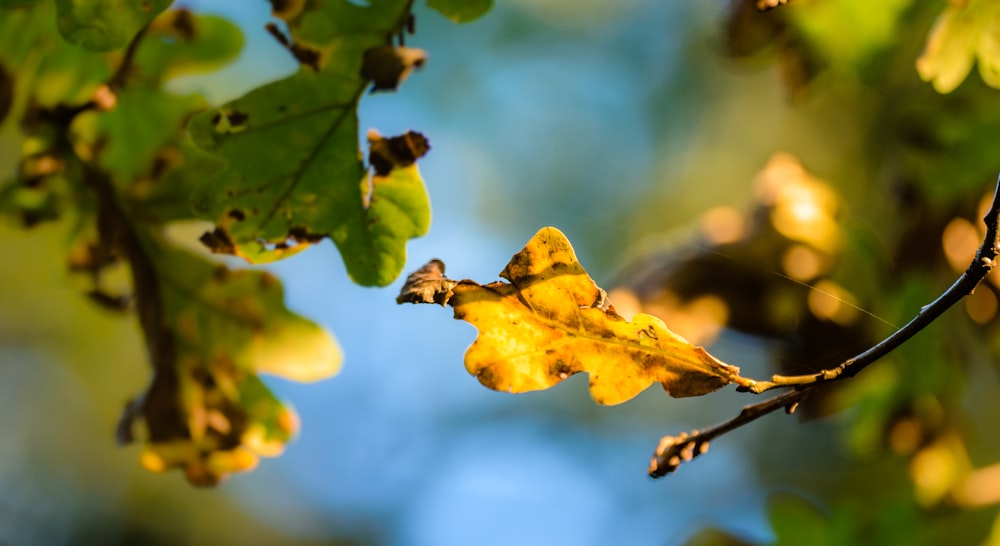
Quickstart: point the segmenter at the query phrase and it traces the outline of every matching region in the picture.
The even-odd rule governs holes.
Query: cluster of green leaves
[[[266,373],[306,382],[332,376],[341,366],[341,350],[328,332],[284,307],[282,283],[265,271],[229,267],[205,253],[186,250],[165,236],[172,222],[202,219],[217,225],[201,239],[213,251],[239,255],[253,262],[279,260],[327,236],[335,241],[353,280],[364,285],[388,285],[404,267],[406,241],[429,229],[429,202],[415,162],[429,147],[417,132],[386,139],[371,131],[369,165],[361,160],[357,105],[369,87],[393,90],[424,57],[421,51],[396,45],[412,16],[410,0],[380,0],[363,7],[344,0],[320,3],[270,2],[276,21],[267,28],[302,65],[296,74],[259,88],[230,103],[212,109],[197,95],[179,96],[166,91],[163,84],[175,76],[214,70],[238,57],[243,41],[241,30],[222,18],[169,8],[169,0],[0,1],[0,123],[20,146],[14,172],[0,184],[0,213],[5,221],[27,227],[62,218],[74,226],[68,267],[88,279],[90,299],[117,312],[134,310],[145,336],[154,375],[148,391],[131,401],[117,429],[120,442],[143,438],[142,464],[154,472],[181,467],[190,483],[212,486],[229,473],[253,468],[259,455],[278,455],[298,427],[294,412],[273,395],[257,374]],[[489,1],[470,3],[435,0],[430,5],[456,21],[472,20],[491,8]]]

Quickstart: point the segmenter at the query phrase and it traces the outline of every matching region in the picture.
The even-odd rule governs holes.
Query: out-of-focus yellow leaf
[[[921,78],[932,83],[938,92],[947,94],[959,86],[971,69],[974,60],[978,61],[980,74],[984,82],[992,87],[1000,88],[1000,38],[997,33],[1000,28],[1000,4],[986,0],[971,0],[961,3],[951,2],[938,18],[929,34],[925,49],[915,64]]]
[[[670,331],[661,320],[642,313],[629,322],[619,315],[609,303],[605,292],[595,284],[578,261],[568,240],[558,229],[548,227],[540,230],[510,262],[500,276],[507,280],[483,285],[467,280],[456,283],[448,303],[454,308],[455,318],[469,322],[479,329],[479,337],[465,354],[466,369],[488,388],[515,393],[546,389],[576,373],[587,372],[590,376],[590,393],[598,404],[616,404],[628,401],[656,381],[674,397],[697,396],[711,392],[729,383],[746,384],[736,367],[724,363]],[[407,282],[400,297],[400,301],[416,301],[408,296],[412,282],[425,281],[426,275],[416,272]],[[439,302],[440,298],[431,295],[417,302]]]

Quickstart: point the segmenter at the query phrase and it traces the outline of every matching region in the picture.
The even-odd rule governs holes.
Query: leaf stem
[[[124,87],[135,58],[135,55],[139,45],[147,32],[148,26],[147,22],[133,37],[129,43],[124,53],[122,60],[114,74],[108,82],[108,86],[117,93]]]
[[[992,203],[983,220],[986,226],[986,234],[970,265],[954,283],[931,303],[921,308],[917,315],[906,324],[875,345],[852,358],[846,360],[836,367],[811,374],[791,376],[774,375],[770,381],[752,381],[736,389],[742,392],[762,393],[777,387],[795,387],[790,391],[765,401],[746,406],[736,417],[708,429],[663,438],[656,450],[650,464],[649,473],[654,479],[675,471],[683,461],[689,460],[706,451],[710,440],[753,421],[780,408],[793,412],[796,405],[816,390],[831,382],[852,377],[911,338],[934,321],[943,313],[967,295],[971,294],[996,265],[1000,247],[1000,176],[998,178]]]

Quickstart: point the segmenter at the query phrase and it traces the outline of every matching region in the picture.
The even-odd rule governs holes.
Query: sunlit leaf
[[[953,90],[965,79],[973,64],[979,25],[972,11],[950,6],[939,17],[929,35],[926,47],[916,62],[917,70],[923,80],[932,82],[938,92],[947,93]]]
[[[974,61],[978,61],[980,75],[986,84],[1000,89],[1000,15],[1000,6],[996,2],[971,0],[967,2],[951,2],[938,18],[929,34],[924,51],[917,60],[916,67],[922,79],[933,83],[935,89],[941,93],[948,93],[958,87],[968,74]]]
[[[173,0],[55,0],[58,11],[57,23],[60,32],[67,41],[95,51],[106,51],[123,47],[151,20],[171,4]]]
[[[296,11],[288,17],[294,47],[304,43],[316,53],[315,64],[301,68],[297,74],[258,89],[218,109],[194,117],[189,126],[196,144],[228,161],[229,169],[213,180],[194,199],[199,215],[215,222],[218,228],[204,239],[214,251],[237,254],[257,263],[286,257],[328,236],[337,244],[352,279],[364,285],[386,285],[394,279],[404,266],[406,240],[424,234],[429,226],[429,205],[422,179],[412,161],[389,172],[370,173],[360,159],[356,105],[370,83],[362,74],[365,52],[384,45],[405,22],[409,3],[393,0],[362,7],[342,1],[328,2],[315,10]],[[373,146],[386,139],[373,137]]]
[[[724,363],[670,331],[660,319],[643,313],[628,321],[616,313],[603,292],[585,272],[564,234],[552,227],[541,229],[499,274],[508,281],[483,285],[466,280],[453,285],[442,281],[429,266],[410,279],[400,295],[401,300],[439,302],[434,290],[425,290],[428,280],[454,293],[447,301],[454,309],[455,318],[469,322],[479,328],[479,337],[465,354],[466,369],[489,388],[516,393],[548,388],[574,374],[586,371],[590,376],[590,395],[600,404],[623,403],[657,381],[674,397],[703,395],[732,382],[743,384],[738,368]],[[430,295],[407,299],[407,295],[415,291]]]
[[[428,0],[427,5],[453,21],[459,23],[463,23],[472,21],[482,16],[492,8],[493,0]]]

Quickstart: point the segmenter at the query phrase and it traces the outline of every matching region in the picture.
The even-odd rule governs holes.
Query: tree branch
[[[744,407],[738,416],[708,429],[664,437],[658,446],[650,463],[649,474],[655,478],[671,473],[682,463],[707,451],[709,441],[723,434],[751,422],[780,408],[793,412],[796,406],[813,392],[831,382],[851,377],[901,345],[934,321],[943,313],[967,295],[971,294],[996,265],[1000,246],[1000,176],[998,179],[992,203],[983,220],[986,226],[986,235],[972,262],[963,274],[943,293],[931,303],[921,308],[917,315],[906,324],[872,347],[834,368],[806,375],[788,376],[776,375],[769,381],[753,381],[750,385],[738,387],[738,391],[760,393],[779,387],[792,387],[796,389],[768,400]]]

